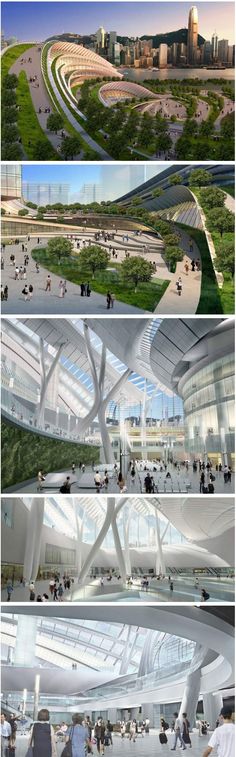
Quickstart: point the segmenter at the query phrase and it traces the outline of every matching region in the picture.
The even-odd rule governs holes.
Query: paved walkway
[[[45,246],[46,240],[42,239],[40,245],[37,245],[37,240],[31,239],[27,244],[27,252],[31,258],[27,267],[27,280],[15,280],[15,267],[10,265],[10,256],[13,252],[16,256],[16,265],[24,265],[24,253],[21,248],[23,244],[15,245],[7,245],[4,252],[4,256],[5,264],[2,273],[2,282],[3,286],[8,285],[9,293],[8,301],[4,301],[1,303],[3,315],[8,314],[51,314],[60,316],[76,314],[119,314],[136,314],[143,313],[143,310],[117,300],[116,299],[113,311],[107,311],[106,296],[92,291],[90,298],[80,296],[80,286],[71,282],[67,282],[67,293],[64,298],[60,297],[60,291],[59,287],[60,277],[50,272],[52,283],[51,292],[45,292],[46,281],[49,271],[41,266],[38,275],[36,272],[35,262],[30,255],[32,248]],[[25,283],[29,284],[32,283],[34,288],[32,300],[25,301],[22,292]],[[92,279],[90,283],[92,288]]]
[[[235,214],[235,198],[233,197],[224,190],[224,186],[222,186],[222,190],[224,191],[226,196],[225,203],[225,207],[234,214]]]
[[[170,463],[167,470],[171,473],[171,478],[166,479],[166,472],[152,472],[154,483],[157,488],[157,493],[175,494],[184,493],[189,494],[200,493],[200,476],[199,472],[193,473],[191,466],[188,471],[184,468],[179,471]],[[84,474],[77,468],[75,472],[75,478],[71,488],[71,494],[80,493],[95,496],[100,496],[95,492],[94,479],[94,472],[91,466],[87,466]],[[42,491],[48,494],[58,493],[61,482],[61,473],[64,479],[68,476],[72,477],[71,469],[68,468],[60,471],[45,471],[45,481]],[[215,494],[232,494],[235,490],[235,476],[233,472],[231,482],[224,483],[223,472],[219,473],[212,469],[215,476],[214,486]],[[144,479],[146,475],[144,471],[136,475],[134,481],[131,480],[130,474],[128,474],[125,483],[128,493],[136,494],[145,493]],[[37,482],[35,473],[35,479],[30,479],[6,488],[3,492],[10,493],[15,492],[37,493]],[[118,490],[116,477],[110,477],[108,487],[100,489],[102,495],[117,494]],[[206,484],[208,484],[208,477],[206,474]],[[35,464],[37,474],[37,460]],[[59,482],[55,485],[55,480]]]
[[[173,735],[167,731],[168,744],[163,746],[160,744],[157,730],[151,729],[149,734],[145,734],[143,738],[139,733],[135,743],[129,741],[127,737],[121,741],[120,734],[114,734],[113,739],[113,746],[105,747],[105,754],[115,757],[126,757],[130,757],[130,753],[134,757],[157,757],[157,755],[169,754],[173,741]],[[191,753],[191,757],[202,757],[203,752],[206,748],[209,741],[210,735],[200,737],[195,733],[191,734],[192,746]],[[16,744],[16,753],[17,757],[25,757],[29,737],[17,735]],[[60,756],[65,745],[62,743],[57,745],[57,751],[58,757]],[[181,755],[181,751],[179,746],[177,746],[177,755]],[[102,710],[108,704],[103,700]],[[92,754],[98,754],[95,746]],[[24,675],[22,681],[22,688],[24,684]]]
[[[201,293],[201,283],[202,271],[191,271],[191,260],[201,259],[200,251],[195,242],[186,232],[177,227],[173,230],[173,234],[176,231],[180,236],[180,246],[186,253],[182,261],[177,263],[176,272],[171,274],[171,282],[157,306],[155,312],[163,314],[191,314],[196,313]],[[181,296],[177,295],[176,282],[180,275],[182,279],[182,292]],[[187,260],[189,267],[189,271],[187,276],[184,266]],[[192,241],[192,252],[189,251],[190,241]]]
[[[214,124],[215,128],[220,131],[221,123],[222,119],[226,116],[235,112],[235,105],[233,101],[230,99],[221,95],[223,97],[224,101],[224,106],[216,120]]]
[[[50,112],[54,112],[51,100],[45,86],[41,68],[41,54],[42,44],[28,49],[25,55],[20,57],[13,65],[9,72],[18,75],[23,70],[26,74],[34,107],[39,123],[55,150],[60,153],[61,142],[62,140],[61,134],[56,135],[48,131],[47,124],[48,113],[45,113],[45,109],[50,108]],[[113,160],[105,150],[97,143],[90,136],[78,122],[69,109],[58,91],[56,95],[59,103],[61,105],[66,116],[72,125],[87,144],[90,149],[97,152],[99,160]],[[83,158],[83,149],[80,153],[74,156],[74,160],[79,160]],[[52,86],[55,91],[55,83],[51,73],[50,77]],[[30,83],[29,79],[34,76],[38,77],[35,82]],[[64,129],[64,136],[71,136],[71,134]],[[39,108],[43,111],[39,114]]]
[[[50,112],[53,112],[52,104],[46,89],[43,78],[41,68],[41,46],[39,45],[28,49],[24,55],[19,57],[10,69],[10,73],[14,73],[18,76],[21,71],[25,71],[27,78],[31,96],[36,115],[38,119],[39,123],[45,134],[55,150],[59,153],[62,139],[61,134],[54,134],[47,129],[47,119],[49,114],[45,113],[45,109],[50,109]],[[81,159],[83,155],[82,151],[74,158],[77,160]],[[37,78],[35,82],[30,83],[29,78],[36,76]],[[71,136],[68,132],[64,129],[65,136]],[[28,61],[31,57],[32,62]],[[41,113],[38,112],[40,107]]]
[[[89,601],[92,599],[98,598],[106,600],[108,595],[114,595],[114,602],[118,596],[127,600],[132,599],[133,594],[137,593],[137,601],[147,602],[151,600],[158,602],[194,602],[196,603],[201,601],[201,589],[204,588],[210,595],[210,599],[216,603],[227,602],[234,602],[234,582],[226,582],[222,579],[215,580],[202,576],[197,589],[192,578],[186,580],[181,578],[173,578],[173,592],[170,590],[168,580],[156,581],[158,580],[149,578],[149,587],[148,591],[143,591],[141,585],[142,577],[132,579],[133,583],[130,587],[126,584],[116,578],[108,581],[106,576],[104,576],[104,585],[100,586],[100,577],[94,578],[88,577],[86,585],[79,586],[77,577],[74,578],[74,584],[72,584],[72,589],[64,591],[62,602]],[[11,602],[29,602],[29,587],[15,584],[11,597]],[[50,592],[49,585],[49,579],[45,580],[37,580],[35,583],[35,591],[36,597],[45,593],[49,596],[48,602],[55,604],[53,597]],[[7,591],[6,588],[2,590],[1,596],[2,602],[6,602],[7,598]],[[60,607],[59,599],[56,604]]]
[[[132,255],[141,255],[144,259],[157,264],[153,279],[171,280],[169,286],[157,306],[155,312],[164,314],[195,313],[199,302],[201,287],[201,272],[191,270],[191,259],[201,259],[198,247],[193,240],[193,250],[189,253],[189,235],[178,228],[173,227],[173,232],[180,234],[180,242],[183,249],[186,253],[183,260],[177,264],[176,273],[170,273],[165,262],[158,240],[148,233],[143,233],[137,237],[129,233],[128,240],[124,239],[124,231],[119,231],[112,242],[105,242],[101,239],[99,244],[109,251],[114,248],[117,254],[117,258],[111,257],[109,268],[112,268],[112,261],[120,263],[125,259],[126,251]],[[60,277],[51,273],[52,284],[51,292],[45,292],[46,280],[49,271],[42,266],[36,275],[35,261],[30,257],[30,262],[27,268],[27,284],[33,283],[34,293],[31,301],[25,301],[22,292],[24,281],[20,280],[15,281],[15,269],[10,264],[10,254],[14,253],[16,257],[16,265],[24,265],[24,253],[21,248],[21,241],[19,245],[7,245],[4,252],[5,265],[2,274],[2,285],[8,285],[9,293],[8,301],[2,301],[2,314],[30,313],[41,314],[77,314],[86,313],[99,314],[107,311],[106,304],[106,297],[93,291],[90,298],[81,297],[79,285],[68,282],[67,293],[64,298],[60,298],[59,287]],[[114,309],[114,314],[133,314],[146,312],[141,309],[116,299]],[[77,238],[80,242],[80,249],[94,241],[94,229],[87,229],[83,232],[78,228]],[[46,246],[47,239],[41,238],[39,246],[35,238],[28,241],[26,236],[25,241],[29,256],[33,248]],[[183,285],[181,298],[177,293],[176,282],[180,275],[182,279]],[[189,272],[186,276],[184,265],[187,260],[189,265]],[[74,240],[74,253],[80,253]]]

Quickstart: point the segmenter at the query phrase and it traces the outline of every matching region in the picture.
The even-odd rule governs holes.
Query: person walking
[[[176,283],[176,287],[178,296],[181,296],[182,294],[182,280],[181,276],[179,276],[177,281]]]
[[[31,301],[33,294],[33,285],[31,284],[29,284],[29,289],[28,287],[29,291],[29,298]]]
[[[174,745],[171,750],[172,751],[176,750],[176,748],[178,740],[180,741],[180,745],[182,746],[183,750],[187,748],[183,740],[182,733],[182,722],[180,717],[178,717],[178,713],[176,711],[174,714],[175,721],[174,722],[174,732],[175,734]]]
[[[105,729],[105,725],[102,719],[103,718],[98,718],[97,722],[95,723],[94,734],[97,744],[97,750],[99,754],[104,755],[104,747]]]
[[[7,585],[7,602],[10,602],[11,600],[11,596],[13,592],[13,586],[11,581],[9,581]]]
[[[9,746],[11,735],[11,727],[9,722],[5,719],[5,716],[2,712],[1,717],[1,757],[8,757],[9,753]]]
[[[188,275],[189,269],[189,265],[187,260],[184,265],[186,275]]]
[[[29,747],[32,747],[33,757],[53,757],[57,757],[57,752],[53,726],[50,725],[50,715],[48,710],[45,708],[39,711],[38,715],[38,719],[33,724],[31,731],[29,743]]]
[[[232,708],[226,705],[222,707],[220,712],[220,716],[223,721],[222,725],[221,725],[214,730],[212,734],[207,747],[204,751],[202,757],[209,757],[213,749],[217,750],[218,757],[234,757],[235,753],[235,727],[234,723],[232,719]]]
[[[189,744],[189,745],[191,749],[192,745],[190,737],[190,723],[187,717],[187,713],[184,713],[182,714],[183,722],[182,737],[185,744]]]
[[[111,305],[111,294],[108,290],[106,298],[107,305],[107,309],[110,309]]]
[[[49,273],[46,280],[46,286],[45,290],[46,292],[49,291],[50,293],[51,289],[51,277]]]

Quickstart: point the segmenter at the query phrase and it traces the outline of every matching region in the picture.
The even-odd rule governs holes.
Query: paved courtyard
[[[151,475],[153,476],[155,493],[177,494],[182,493],[200,493],[200,473],[192,471],[192,467],[187,470],[181,467],[180,472],[170,463],[167,468],[170,473],[170,477],[166,478],[166,471],[160,472],[152,472]],[[49,471],[44,471],[45,479],[42,490],[47,493],[58,493],[63,480],[69,475],[71,479],[71,494],[80,493],[95,494],[96,492],[94,481],[94,471],[91,466],[87,466],[83,474],[77,467],[74,476],[69,468],[57,472]],[[145,493],[145,487],[144,480],[146,475],[144,471],[136,472],[135,478],[131,480],[130,473],[125,478],[125,489],[129,494],[141,493]],[[234,493],[235,477],[233,472],[231,482],[224,483],[223,473],[216,472],[212,467],[212,472],[214,471],[215,477],[214,486],[215,494],[230,494]],[[5,492],[37,492],[37,461],[35,461],[36,474],[35,479],[27,480],[6,489]],[[101,493],[106,494],[115,494],[124,493],[119,491],[116,475],[109,475],[109,482],[107,487],[101,487]],[[205,482],[207,486],[209,480],[207,474]]]
[[[174,735],[167,733],[168,742],[167,745],[161,746],[159,740],[158,730],[152,729],[150,733],[144,736],[138,735],[135,743],[129,741],[127,737],[121,741],[120,735],[114,735],[113,742],[113,746],[105,747],[105,754],[109,757],[121,757],[121,755],[136,757],[157,757],[157,755],[165,755],[170,753]],[[208,743],[210,735],[200,737],[195,733],[191,736],[193,745],[191,752],[191,757],[202,757],[202,754]],[[28,743],[28,737],[18,735],[16,742],[16,757],[25,757]],[[57,745],[57,751],[58,757],[60,757],[65,744],[61,743]],[[98,754],[95,744],[93,750],[93,755]],[[177,755],[181,753],[181,749],[177,747]]]
[[[2,273],[2,284],[8,286],[8,300],[2,302],[2,314],[56,314],[60,315],[88,313],[99,314],[107,312],[106,296],[93,291],[92,278],[90,284],[92,290],[90,298],[80,296],[80,286],[71,282],[67,282],[67,292],[64,298],[60,297],[60,277],[51,273],[51,291],[46,292],[46,281],[49,271],[44,267],[40,266],[37,274],[35,262],[31,256],[32,249],[45,247],[48,239],[41,237],[39,245],[36,238],[26,238],[21,238],[19,245],[13,244],[7,245],[3,252],[4,266]],[[194,240],[191,247],[189,235],[182,230],[178,229],[180,237],[180,245],[184,251],[184,257],[182,261],[177,263],[175,274],[169,272],[162,253],[162,242],[147,232],[143,232],[137,237],[131,232],[127,234],[117,228],[117,233],[111,242],[100,239],[99,244],[110,252],[110,263],[108,267],[112,269],[112,261],[120,263],[125,259],[127,252],[131,257],[139,255],[150,262],[155,262],[155,269],[152,280],[158,279],[169,280],[170,283],[154,312],[165,314],[196,313],[201,291],[201,271],[192,271],[191,266],[192,259],[202,261],[199,250]],[[29,264],[26,268],[26,279],[15,280],[15,268],[10,263],[10,255],[14,253],[17,266],[24,265],[24,257],[26,249],[30,259]],[[94,243],[94,229],[88,229],[84,231],[79,228],[75,238],[79,241],[80,249]],[[114,314],[135,314],[145,312],[139,308],[125,303],[120,300],[115,300]],[[34,288],[32,299],[25,301],[22,291],[25,283],[32,284]],[[177,295],[176,282],[180,275],[182,279],[182,295]],[[79,255],[79,250],[74,240],[74,253]],[[187,261],[189,270],[187,275],[184,267]],[[115,249],[115,257],[112,256],[112,249]],[[22,241],[25,246],[22,252]]]
[[[184,578],[177,576],[173,578],[173,591],[170,591],[168,580],[149,579],[149,589],[144,591],[141,586],[141,578],[134,578],[131,587],[115,577],[108,581],[104,575],[104,585],[100,586],[100,578],[88,578],[83,586],[79,586],[76,577],[71,590],[66,590],[63,595],[63,602],[99,601],[121,601],[160,602],[192,602],[197,603],[201,602],[201,589],[203,588],[209,593],[211,602],[219,603],[226,602],[234,602],[234,580],[214,579],[202,576],[197,589],[194,580],[190,577]],[[11,602],[29,602],[29,587],[15,584],[11,598]],[[54,601],[49,589],[49,580],[36,580],[35,585],[35,592],[36,596],[48,593],[50,603]],[[6,589],[2,589],[2,601],[6,603],[7,595]]]

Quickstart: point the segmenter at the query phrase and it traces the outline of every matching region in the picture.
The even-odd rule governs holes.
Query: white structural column
[[[156,574],[162,573],[164,576],[165,572],[165,564],[162,547],[162,542],[160,534],[160,525],[159,516],[157,510],[155,510],[156,530],[156,543],[157,545],[156,564],[155,566]]]
[[[191,727],[194,727],[196,712],[200,690],[201,674],[201,668],[208,649],[197,643],[195,650],[190,666],[187,677],[179,714],[180,718],[184,712],[187,713],[188,718]]]
[[[216,721],[219,715],[221,709],[223,705],[223,700],[221,694],[218,693],[214,695],[211,693],[203,694],[203,704],[204,718],[209,722],[210,730],[215,728]]]
[[[36,674],[35,676],[34,693],[34,700],[33,719],[34,721],[38,719],[39,704],[40,686],[40,674]]]
[[[126,580],[126,570],[125,561],[122,549],[118,530],[116,518],[116,513],[115,511],[111,523],[113,534],[115,547],[118,560],[119,568],[122,580],[123,580],[124,584]]]
[[[124,547],[124,554],[126,569],[126,575],[131,575],[132,570],[130,557],[129,538],[129,533],[130,523],[132,511],[132,500],[130,500],[130,502],[127,513],[127,506],[123,511],[123,525]]]
[[[109,528],[112,523],[113,519],[115,520],[120,510],[123,506],[127,500],[127,498],[121,498],[116,506],[116,501],[115,497],[107,497],[107,509],[105,518],[103,524],[99,533],[83,565],[78,577],[78,581],[81,585],[81,583],[85,582],[88,573],[91,567],[99,549],[104,540]]]
[[[91,567],[93,563],[95,557],[102,543],[111,524],[112,518],[114,514],[115,508],[115,497],[107,497],[107,510],[105,518],[103,524],[94,544],[89,553],[83,565],[78,577],[78,580],[80,584],[84,582]]]
[[[75,517],[76,525],[76,570],[79,576],[82,566],[82,542],[83,536],[84,516],[84,511],[82,519],[78,514],[77,509],[77,503],[75,498],[73,498],[73,505]]]
[[[39,352],[40,372],[41,385],[40,388],[40,398],[38,412],[38,423],[42,424],[44,420],[44,415],[46,395],[50,381],[52,378],[57,365],[59,361],[62,350],[65,343],[62,343],[59,347],[55,356],[53,359],[48,372],[46,372],[46,360],[44,343],[43,338],[40,338]]]
[[[27,522],[27,528],[25,550],[24,566],[23,571],[24,578],[28,583],[31,580],[36,580],[40,559],[41,541],[43,524],[45,501],[43,497],[35,498],[32,499]]]
[[[103,343],[102,349],[99,376],[97,372],[97,367],[94,359],[92,346],[90,341],[87,322],[84,325],[84,334],[87,351],[87,354],[90,366],[96,400],[96,411],[92,418],[94,418],[97,412],[100,425],[100,430],[103,448],[104,462],[107,464],[116,462],[108,430],[106,424],[106,408],[109,403],[117,394],[125,383],[132,372],[129,368],[123,374],[108,393],[106,397],[104,397],[104,388],[106,368],[106,348]],[[83,419],[82,424],[80,424],[80,434],[83,427],[83,431],[88,426],[88,415],[87,419]],[[86,427],[84,427],[85,421],[86,421]]]
[[[36,645],[37,623],[37,617],[33,616],[19,614],[18,618],[14,658],[14,665],[18,665],[24,667],[33,667],[36,663],[36,655],[35,651]]]
[[[134,636],[132,639],[133,629],[134,631],[133,626],[129,626],[128,631],[128,633],[126,643],[124,650],[123,656],[121,660],[120,671],[120,675],[123,675],[127,673],[132,656],[133,652],[134,652],[139,632],[139,628],[137,628],[134,634]]]

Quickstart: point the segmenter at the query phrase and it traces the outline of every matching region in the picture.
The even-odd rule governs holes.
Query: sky
[[[98,184],[104,188],[104,197],[101,198],[106,200],[108,194],[110,200],[115,199],[146,180],[156,175],[165,169],[165,164],[151,165],[121,165],[116,166],[108,165],[99,165],[95,164],[89,165],[44,165],[23,165],[23,182],[27,182],[43,184],[58,183],[65,183],[70,185],[70,202],[76,202],[79,193],[85,184]]]
[[[143,0],[136,2],[19,2],[2,2],[2,26],[5,37],[15,36],[21,41],[41,41],[53,35],[68,32],[83,34],[90,34],[95,32],[100,26],[104,26],[107,31],[114,30],[120,35],[136,36],[149,35],[175,30],[188,26],[188,14],[192,2],[168,2],[147,2]],[[201,1],[197,3],[199,22],[199,32],[206,39],[210,39],[214,31],[218,32],[219,37],[228,39],[232,45],[234,41],[234,3],[230,2],[214,0],[207,2]]]

